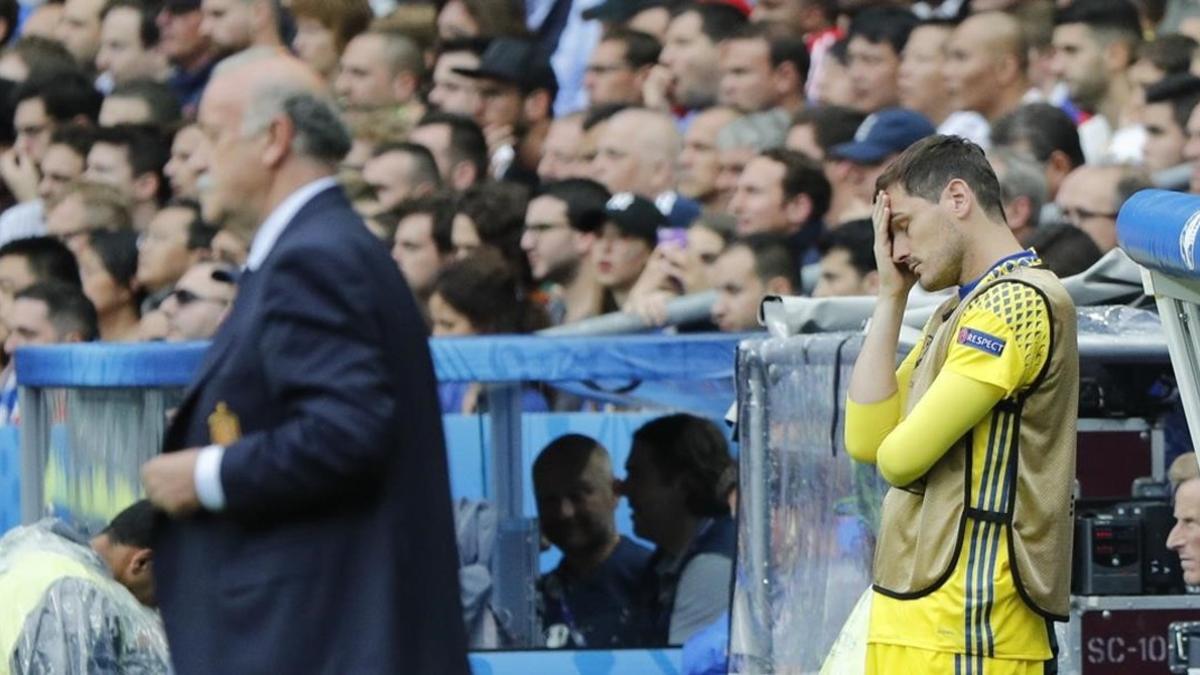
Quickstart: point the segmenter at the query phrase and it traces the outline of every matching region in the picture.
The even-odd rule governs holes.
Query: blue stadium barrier
[[[642,335],[613,338],[544,338],[527,336],[435,339],[430,342],[438,381],[505,383],[527,381],[550,382],[585,398],[631,407],[650,406],[720,417],[734,400],[735,353],[742,336],[716,334],[681,336]],[[205,343],[183,344],[102,345],[98,344],[23,348],[17,357],[17,375],[23,388],[177,388],[186,386],[203,359]],[[680,652],[676,649],[655,650],[555,652],[481,652],[471,654],[472,669],[478,674],[545,672],[567,673],[680,673]],[[521,415],[521,474],[528,476],[536,451],[565,432],[593,435],[609,448],[618,474],[622,474],[633,430],[658,414],[650,412],[534,413]],[[492,418],[484,416],[445,414],[453,496],[491,500],[493,488]],[[0,529],[18,523],[20,452],[15,429],[0,430]],[[529,480],[520,483],[520,515],[537,515]],[[631,535],[628,509],[623,502],[618,512],[618,528]],[[558,564],[557,552],[544,553],[539,564],[544,571]]]
[[[1200,261],[1200,196],[1170,191],[1149,189],[1137,192],[1122,205],[1117,218],[1117,233],[1121,248],[1136,262],[1147,268],[1180,277],[1198,277],[1197,266]]]

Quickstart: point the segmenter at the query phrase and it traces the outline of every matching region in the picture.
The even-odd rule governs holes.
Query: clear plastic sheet
[[[842,447],[841,402],[860,340],[857,335],[825,334],[743,343],[740,355],[739,433],[740,453],[739,538],[731,633],[731,673],[816,673],[848,616],[870,581],[874,538],[884,484],[873,468],[853,463]]]
[[[140,497],[140,466],[158,453],[167,422],[168,409],[177,403],[182,392],[175,389],[80,389],[25,389],[22,401],[26,446],[37,441],[38,433],[48,433],[44,444],[39,444],[42,465],[42,496],[39,513],[58,515],[94,533],[112,517]]]
[[[7,610],[21,612],[14,623],[5,626],[20,626],[20,632],[4,659],[0,672],[11,672],[15,675],[37,674],[56,675],[152,675],[171,672],[166,638],[158,614],[140,604],[125,588],[111,578],[108,568],[87,544],[59,521],[48,519],[12,530],[0,540],[0,588],[7,582],[15,587],[7,591]],[[31,594],[22,604],[14,599],[21,593]]]

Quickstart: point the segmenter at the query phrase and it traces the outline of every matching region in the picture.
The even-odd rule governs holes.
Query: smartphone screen
[[[687,245],[687,228],[673,228],[665,227],[657,229],[657,240],[659,245],[681,249],[686,249]]]

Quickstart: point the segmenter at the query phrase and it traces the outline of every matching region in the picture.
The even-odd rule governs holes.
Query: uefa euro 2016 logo
[[[964,327],[959,330],[957,341],[958,343],[978,350],[994,356],[1001,356],[1006,343],[1004,340],[986,333],[973,329]]]

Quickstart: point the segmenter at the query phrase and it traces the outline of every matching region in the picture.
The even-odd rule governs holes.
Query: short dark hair
[[[84,341],[95,341],[98,336],[98,321],[95,307],[84,294],[80,286],[54,281],[41,281],[15,293],[15,299],[27,299],[43,302],[46,306],[49,320],[61,336],[74,332],[78,333]]]
[[[736,484],[736,468],[725,437],[713,422],[690,414],[680,413],[657,418],[645,424],[634,432],[633,445],[647,449],[653,463],[664,481],[679,479],[684,490],[686,506],[692,515],[700,517],[724,516],[729,513],[728,496]]]
[[[912,31],[920,21],[910,10],[897,7],[873,7],[860,11],[851,22],[847,36],[847,42],[857,36],[873,44],[888,43],[897,56],[902,52]]]
[[[126,98],[137,99],[145,103],[149,112],[149,122],[165,130],[175,128],[183,118],[182,108],[178,99],[167,84],[148,79],[136,79],[117,85],[109,95],[109,98]]]
[[[958,136],[936,134],[917,141],[897,157],[877,180],[875,188],[876,192],[898,184],[910,195],[932,202],[937,202],[946,186],[951,180],[960,179],[969,186],[984,212],[994,219],[1006,223],[1001,188],[997,177],[981,148],[973,142]]]
[[[582,123],[582,129],[587,132],[597,125],[610,119],[620,112],[633,107],[625,103],[619,103],[615,102],[595,106],[588,110]]]
[[[198,201],[186,198],[173,198],[164,205],[163,209],[173,208],[185,210],[190,212],[191,218],[187,226],[187,241],[186,248],[190,251],[210,248],[212,240],[220,229],[205,222],[202,215],[202,208]]]
[[[430,111],[423,116],[418,126],[446,125],[450,129],[449,159],[455,164],[466,161],[472,164],[481,180],[487,176],[489,157],[487,142],[482,130],[475,121],[465,116],[439,111]]]
[[[797,279],[797,266],[786,237],[778,234],[764,232],[744,236],[733,241],[725,248],[726,253],[738,247],[744,247],[750,252],[754,260],[754,271],[757,278],[765,284],[772,279],[783,277],[795,286]]]
[[[528,259],[520,244],[523,233],[524,219],[529,198],[529,190],[525,185],[509,182],[482,182],[465,189],[457,200],[456,211],[470,219],[482,243],[497,250],[518,275],[523,290],[527,281],[532,281],[528,265]]]
[[[714,44],[726,39],[747,23],[747,16],[730,4],[719,2],[697,2],[681,4],[672,11],[672,19],[690,13],[695,13],[699,16],[701,23],[701,32]]]
[[[858,129],[867,116],[862,112],[848,107],[833,105],[822,105],[801,109],[792,120],[792,127],[807,125],[812,126],[816,142],[823,152],[828,153],[833,146],[852,141]]]
[[[170,197],[170,186],[163,173],[164,168],[170,157],[170,142],[160,130],[152,125],[123,124],[97,129],[94,144],[107,144],[125,149],[132,173],[135,178],[148,173],[154,174],[158,180],[156,200],[160,205]]]
[[[1136,6],[1128,0],[1073,0],[1070,4],[1057,10],[1054,19],[1055,26],[1070,24],[1086,24],[1102,41],[1121,40],[1136,48],[1142,42],[1141,25],[1141,18]]]
[[[42,79],[48,76],[63,72],[79,72],[79,66],[70,52],[63,44],[53,39],[32,35],[23,35],[5,50],[16,53],[29,70],[29,79]]]
[[[152,548],[157,517],[159,512],[148,500],[143,499],[136,502],[116,515],[108,525],[100,532],[109,538],[114,544],[129,546],[136,548]]]
[[[549,322],[543,311],[519,293],[520,282],[517,272],[497,250],[485,247],[472,252],[469,256],[452,262],[440,271],[434,285],[434,292],[455,310],[466,317],[479,335],[498,334],[527,333],[546,327]]]
[[[848,45],[849,39],[844,37],[833,43],[826,54],[833,60],[844,67],[848,64]]]
[[[594,180],[583,178],[571,178],[542,185],[534,197],[548,196],[563,202],[566,206],[568,222],[573,229],[583,232],[597,232],[608,219],[605,206],[612,195],[603,185]]]
[[[623,59],[631,69],[636,69],[653,65],[657,63],[662,47],[659,41],[653,36],[646,33],[618,25],[602,37],[601,42],[620,42],[624,47],[624,54]]]
[[[608,456],[608,451],[601,443],[592,437],[576,433],[570,433],[556,438],[544,447],[538,454],[533,463],[531,472],[535,477],[546,470],[548,465],[556,463],[564,463],[582,470],[590,462],[592,457],[599,454]]]
[[[109,0],[102,10],[100,17],[102,21],[112,11],[122,8],[130,9],[138,12],[140,17],[139,26],[139,38],[143,47],[148,48],[156,46],[161,38],[157,22],[157,13],[152,6],[141,0]]]
[[[96,132],[94,127],[80,124],[69,124],[57,127],[51,137],[49,145],[65,145],[81,158],[85,159],[96,139]]]
[[[55,237],[43,236],[12,240],[0,247],[0,258],[11,256],[23,258],[36,282],[55,281],[78,287],[82,287],[77,259],[67,246]]]
[[[1027,143],[1035,159],[1044,165],[1055,151],[1062,151],[1069,160],[1073,168],[1083,165],[1085,161],[1076,125],[1066,113],[1054,105],[1043,103],[1030,103],[1022,106],[996,120],[991,129],[991,138],[993,146],[1014,146],[1023,141]]]
[[[439,188],[442,182],[436,161],[431,151],[426,147],[417,143],[402,141],[385,142],[377,147],[371,155],[376,158],[387,154],[398,153],[407,155],[413,160],[413,177],[415,183],[429,183]]]
[[[490,39],[483,37],[462,37],[442,41],[437,48],[437,56],[439,57],[447,53],[462,52],[470,52],[480,57],[488,46]]]
[[[832,196],[832,188],[820,163],[799,152],[780,148],[763,151],[760,156],[782,164],[785,170],[782,182],[784,200],[790,200],[802,194],[808,195],[812,203],[812,212],[809,220],[813,222],[822,220],[830,207]]]
[[[1166,76],[1189,72],[1192,54],[1197,49],[1197,42],[1189,36],[1178,33],[1162,34],[1152,41],[1143,43],[1139,50],[1139,58],[1147,59]]]
[[[822,258],[834,250],[841,250],[847,253],[851,264],[860,276],[877,270],[874,248],[874,228],[871,219],[859,219],[846,222],[833,229],[825,231],[818,242],[818,249]]]
[[[13,95],[14,107],[27,100],[40,99],[45,107],[47,116],[59,124],[73,121],[78,117],[83,117],[95,124],[103,98],[86,76],[77,71],[60,71],[34,78],[32,76],[18,87]]]
[[[1200,79],[1188,74],[1181,73],[1169,75],[1146,88],[1145,95],[1146,104],[1161,103],[1167,103],[1171,104],[1174,121],[1182,129],[1186,129],[1188,120],[1193,109],[1200,104]]]
[[[455,212],[453,194],[444,190],[403,201],[392,210],[391,216],[397,224],[405,218],[415,215],[430,215],[432,222],[432,237],[439,253],[444,255],[453,252],[452,235],[453,219]]]
[[[1088,270],[1102,257],[1102,253],[1090,235],[1070,223],[1058,223],[1040,227],[1035,230],[1028,243],[1029,247],[1036,249],[1039,257],[1048,268],[1061,278],[1072,276]]]

